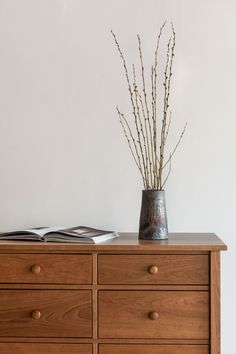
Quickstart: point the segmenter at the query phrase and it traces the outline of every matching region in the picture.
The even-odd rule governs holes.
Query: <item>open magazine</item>
[[[79,226],[70,228],[59,227],[55,226],[56,227],[42,227],[32,228],[20,231],[16,231],[3,233],[0,233],[0,240],[17,240],[32,241],[55,242],[83,243],[89,243],[94,244],[105,241],[112,238],[119,236],[118,233],[110,231],[106,231],[83,226]]]

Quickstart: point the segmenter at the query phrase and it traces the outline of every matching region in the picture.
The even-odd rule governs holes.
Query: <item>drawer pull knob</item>
[[[31,317],[34,319],[40,319],[41,315],[41,312],[38,310],[34,310],[33,312],[32,310]]]
[[[148,316],[150,320],[157,320],[159,316],[157,312],[155,311],[153,311],[149,313]]]
[[[153,275],[158,273],[158,267],[154,265],[153,265],[148,268],[148,272]]]
[[[41,271],[41,267],[38,265],[33,265],[31,268],[31,272],[35,274],[39,274]]]

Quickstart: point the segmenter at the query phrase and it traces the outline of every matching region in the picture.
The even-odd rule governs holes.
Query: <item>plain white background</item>
[[[235,256],[236,184],[236,145],[235,141],[236,121],[235,113],[236,55],[236,2],[232,0],[208,0],[204,1],[186,0],[99,0],[0,0],[0,231],[38,225],[71,225],[84,224],[123,231],[137,231],[142,185],[121,131],[115,110],[116,103],[125,111],[129,111],[127,91],[120,60],[110,34],[110,28],[116,32],[130,65],[137,60],[136,33],[141,34],[146,66],[150,66],[158,30],[164,20],[174,22],[177,34],[177,43],[171,101],[173,116],[173,125],[169,143],[173,146],[184,123],[188,120],[188,129],[172,165],[172,173],[166,188],[169,227],[170,231],[215,232],[228,244],[229,250],[222,255],[222,354],[236,354],[235,334],[236,264]],[[163,46],[171,30],[168,24],[163,41]]]

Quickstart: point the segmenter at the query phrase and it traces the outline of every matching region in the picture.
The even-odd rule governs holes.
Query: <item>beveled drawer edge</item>
[[[3,289],[10,290],[92,290],[93,286],[91,282],[91,284],[82,284],[54,283],[5,283],[0,283],[0,290],[5,290]]]
[[[6,252],[2,252],[2,249],[0,252],[0,257],[2,253],[4,255],[6,254],[11,255],[9,254],[16,255],[27,255],[31,254],[38,255],[36,254],[43,255],[50,255],[48,256],[59,255],[72,256],[72,255],[76,256],[83,255],[87,255],[92,256],[94,252],[90,252],[86,251],[82,252],[83,251],[73,252],[69,252],[71,253],[59,251],[57,252],[47,252],[39,251],[35,250],[34,252],[28,251],[27,252],[25,251],[21,252],[21,251],[16,252],[15,250],[13,251]]]
[[[147,339],[139,339],[141,338],[133,339],[126,338],[124,339],[115,339],[111,338],[107,339],[92,338],[92,337],[81,338],[69,337],[71,338],[55,337],[0,337],[0,343],[9,343],[13,342],[24,343],[64,343],[93,344],[148,344],[164,344],[169,345],[167,344],[188,345],[209,345],[211,340],[205,339]]]
[[[195,345],[209,345],[211,340],[207,339],[159,339],[151,338],[153,339],[147,338],[149,339],[142,338],[138,338],[134,339],[130,338],[121,339],[117,338],[115,339],[111,338],[107,339],[103,338],[105,339],[97,339],[97,343],[100,344],[124,344],[144,344],[148,343],[155,344],[173,344],[182,345],[180,344],[186,345],[190,344]]]
[[[210,291],[210,285],[142,285],[140,289],[140,285],[95,285],[91,284],[87,285],[63,284],[39,284],[7,283],[0,283],[0,290],[91,290],[96,291],[105,290],[142,290],[146,291],[150,290],[163,291],[172,291],[170,290],[177,291]]]
[[[137,246],[138,247],[132,247],[128,248],[128,245],[126,248],[118,247],[113,246],[113,248],[107,249],[104,247],[97,245],[86,245],[85,249],[78,248],[78,250],[68,248],[66,249],[58,247],[58,243],[57,246],[58,248],[43,249],[41,243],[37,245],[37,249],[34,249],[34,247],[25,247],[22,245],[18,245],[14,247],[11,246],[7,247],[1,247],[0,243],[0,254],[46,254],[50,255],[55,254],[73,255],[84,254],[129,254],[164,254],[209,254],[213,251],[208,249],[204,247],[198,247],[198,250],[191,250],[193,249],[179,247],[177,251],[175,246],[173,249],[167,250],[168,249],[159,250],[141,249]],[[91,247],[96,246],[96,248]],[[219,249],[215,251],[220,251]]]
[[[116,251],[118,252],[112,251],[102,251],[94,252],[98,254],[98,256],[105,255],[135,255],[139,256],[144,255],[151,255],[155,256],[160,255],[202,255],[210,255],[211,252],[207,251],[166,251],[162,250],[164,251],[131,251]]]
[[[99,285],[97,286],[97,290],[111,290],[138,291],[204,291],[209,292],[210,288],[210,285],[200,285],[178,284],[172,284],[174,285],[166,284],[147,284],[143,285],[135,284],[107,284],[103,285]]]

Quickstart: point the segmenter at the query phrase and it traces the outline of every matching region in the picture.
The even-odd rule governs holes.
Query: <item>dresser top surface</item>
[[[32,253],[43,252],[47,253],[60,252],[70,253],[77,252],[86,252],[97,251],[101,252],[110,251],[114,252],[119,251],[134,251],[139,252],[143,251],[152,252],[185,251],[216,251],[225,250],[228,248],[219,237],[213,233],[170,233],[168,240],[156,241],[148,241],[138,240],[138,233],[119,233],[120,237],[108,240],[108,241],[97,244],[97,245],[73,243],[34,242],[20,241],[0,241],[0,252],[34,252]]]

